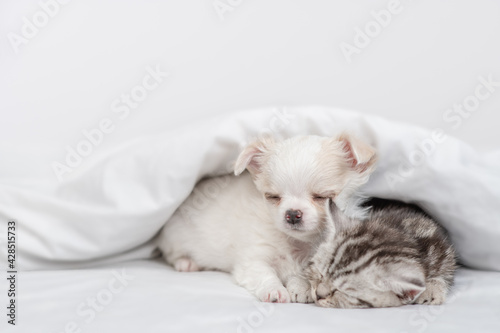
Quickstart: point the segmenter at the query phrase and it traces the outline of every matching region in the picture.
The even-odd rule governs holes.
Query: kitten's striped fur
[[[319,247],[306,271],[310,281],[312,296],[318,305],[326,307],[349,308],[386,307],[415,303],[422,304],[442,304],[452,283],[456,266],[455,253],[443,229],[427,215],[415,206],[381,200],[372,201],[373,208],[368,219],[364,221],[347,218],[330,199],[329,206],[330,233]]]

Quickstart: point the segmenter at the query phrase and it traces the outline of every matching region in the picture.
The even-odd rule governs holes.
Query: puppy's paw
[[[306,280],[302,278],[298,277],[292,277],[288,282],[286,287],[290,295],[291,302],[296,303],[313,303],[314,301],[312,297],[310,287],[310,283]]]
[[[439,305],[444,303],[446,299],[447,291],[446,285],[442,283],[436,282],[428,282],[426,285],[426,290],[419,296],[415,302],[416,304],[431,305]]]
[[[186,257],[181,257],[175,261],[174,267],[177,271],[182,272],[191,272],[198,271],[200,270],[197,264],[192,260]]]
[[[258,289],[256,293],[259,300],[264,302],[279,303],[290,303],[290,296],[286,288],[282,286],[264,287]]]

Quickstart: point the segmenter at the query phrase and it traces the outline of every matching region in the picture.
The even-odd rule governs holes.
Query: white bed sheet
[[[143,260],[122,263],[100,268],[90,268],[82,270],[59,270],[20,272],[19,287],[18,325],[14,328],[1,329],[2,332],[45,333],[65,332],[67,326],[75,325],[72,332],[134,332],[347,332],[455,332],[500,332],[500,273],[461,269],[457,273],[455,285],[447,303],[442,306],[421,306],[415,305],[397,308],[356,310],[324,309],[311,304],[279,304],[259,303],[244,289],[234,284],[228,274],[217,272],[178,273],[160,260]],[[122,284],[116,279],[114,274],[123,272],[134,278],[119,292],[112,295],[109,284],[115,292]],[[99,312],[94,310],[95,317],[91,318],[91,308],[85,304],[89,299],[99,297],[106,303]],[[108,300],[105,295],[111,293],[113,298]],[[7,327],[4,319],[0,327]]]

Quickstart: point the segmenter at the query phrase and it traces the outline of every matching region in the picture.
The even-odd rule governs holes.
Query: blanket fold
[[[438,129],[430,131],[409,125],[348,111],[314,106],[286,108],[269,108],[242,112],[201,122],[164,134],[134,139],[117,147],[107,148],[87,157],[84,162],[60,180],[54,175],[53,179],[39,179],[29,183],[13,180],[6,174],[0,175],[0,218],[3,226],[0,233],[6,233],[7,221],[14,220],[18,225],[18,251],[20,268],[24,270],[74,267],[80,264],[117,262],[121,260],[146,258],[152,255],[153,249],[150,241],[190,192],[198,180],[206,176],[231,173],[232,163],[244,145],[260,135],[271,134],[279,138],[306,134],[332,136],[346,130],[373,145],[379,153],[378,167],[363,190],[365,195],[416,203],[437,219],[448,231],[463,263],[473,268],[500,271],[500,152],[480,154],[464,143]],[[2,153],[1,159],[12,161],[19,153],[12,149]],[[15,163],[12,163],[12,174],[16,174]],[[51,161],[39,161],[50,165]]]

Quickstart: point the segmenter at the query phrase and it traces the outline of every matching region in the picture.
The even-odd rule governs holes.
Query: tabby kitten
[[[445,230],[417,207],[395,202],[377,201],[366,221],[355,220],[344,215],[336,206],[332,200],[328,200],[329,210],[329,230],[324,242],[320,245],[305,272],[310,281],[312,296],[316,304],[323,307],[350,308],[389,307],[415,303],[422,304],[442,304],[452,283],[456,266],[455,252],[446,235]]]

